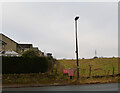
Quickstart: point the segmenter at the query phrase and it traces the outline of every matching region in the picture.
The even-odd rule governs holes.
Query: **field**
[[[103,76],[112,75],[119,74],[120,70],[119,71],[118,67],[119,69],[118,64],[119,66],[118,62],[118,58],[97,58],[93,59],[79,59],[79,72],[81,77],[97,76]],[[65,69],[73,68],[74,72],[74,75],[76,75],[76,60],[58,60],[58,64],[61,72],[64,68]],[[90,70],[90,66],[91,68],[91,73]]]

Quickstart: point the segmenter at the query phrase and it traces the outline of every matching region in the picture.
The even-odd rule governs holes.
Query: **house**
[[[49,57],[52,57],[52,53],[47,53],[48,58]]]
[[[6,43],[4,41],[0,40],[0,51],[4,50],[3,51],[5,50],[5,47]]]
[[[12,54],[14,50],[14,54],[16,51],[16,53],[21,54],[25,51],[30,49],[34,49],[38,55],[43,56],[44,56],[44,53],[39,50],[38,47],[33,47],[33,45],[28,43],[29,44],[23,43],[18,43],[13,40],[7,36],[1,33],[0,34],[0,53],[5,54],[6,51],[10,51]]]
[[[1,33],[0,34],[0,51],[5,51],[12,50],[16,52],[17,52],[17,43],[16,42],[5,35]]]
[[[38,55],[40,56],[44,56],[44,53],[39,50],[38,47],[33,47],[33,48]]]
[[[17,44],[17,52],[21,54],[22,53],[27,50],[32,49],[33,49],[33,45],[31,44]]]
[[[16,42],[10,38],[5,35],[1,33],[0,34],[0,38],[1,36],[0,41],[0,50],[3,51],[14,51],[18,53],[25,52],[23,51],[28,50],[34,47],[33,46],[32,44],[20,44]]]

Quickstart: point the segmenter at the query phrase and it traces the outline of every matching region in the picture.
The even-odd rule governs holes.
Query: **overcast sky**
[[[15,3],[9,2],[11,3],[5,2],[7,3],[3,3],[2,10],[2,32],[14,40],[18,42],[24,42],[28,43],[29,42],[33,44],[33,46],[37,46],[42,51],[46,53],[51,52],[55,58],[75,58],[75,34],[74,19],[76,15],[79,15],[80,19],[78,21],[78,32],[79,54],[79,58],[90,58],[94,56],[95,56],[95,50],[97,50],[97,56],[118,56],[118,6],[117,2],[105,2],[101,3],[89,2],[55,2],[44,2],[46,3],[40,2],[21,2]]]

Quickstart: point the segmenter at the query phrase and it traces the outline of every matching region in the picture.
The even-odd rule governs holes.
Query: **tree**
[[[36,50],[30,49],[28,50],[24,52],[23,51],[22,57],[31,57],[29,58],[34,57],[38,57],[39,55],[34,51]]]

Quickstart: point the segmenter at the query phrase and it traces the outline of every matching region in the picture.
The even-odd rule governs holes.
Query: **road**
[[[5,88],[1,91],[118,91],[118,88],[119,84],[117,83],[110,83],[108,84],[95,84],[81,85],[76,85],[62,86],[54,86],[40,87],[34,87],[20,88]]]

